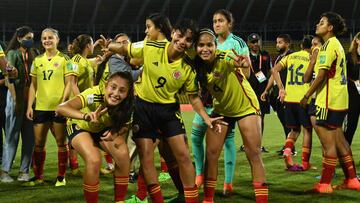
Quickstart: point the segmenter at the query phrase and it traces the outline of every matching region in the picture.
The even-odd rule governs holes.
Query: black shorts
[[[70,146],[71,146],[71,142],[74,137],[83,132],[85,132],[89,133],[94,141],[94,144],[100,148],[100,144],[99,143],[101,140],[101,138],[106,131],[110,129],[105,129],[100,132],[96,133],[93,133],[82,129],[78,126],[75,124],[71,124],[66,127],[67,136],[69,141]]]
[[[303,108],[297,103],[285,103],[287,102],[284,103],[285,107],[285,119],[286,127],[291,129],[295,129],[299,130],[302,125],[305,128],[311,128],[310,116],[307,114],[308,112],[307,108]]]
[[[315,100],[316,99],[312,98],[310,103],[308,107],[308,115],[311,116],[316,116],[316,111]]]
[[[317,106],[316,107],[316,111],[317,109],[316,116],[316,125],[317,125],[329,128],[330,129],[335,129],[341,127],[342,127],[343,122],[345,117],[347,113],[347,111],[335,111]]]
[[[47,123],[51,122],[50,123],[54,122],[59,123],[66,123],[66,118],[61,116],[57,116],[55,115],[55,111],[47,111],[35,110],[34,113],[33,123],[36,124]]]
[[[137,97],[135,100],[135,107],[133,117],[133,139],[142,138],[149,138],[154,141],[157,139],[166,138],[186,133],[180,110],[180,105],[177,103],[168,104],[152,103],[143,100]]]
[[[219,117],[223,116],[223,117],[225,117],[221,120],[227,123],[229,128],[228,128],[229,130],[235,128],[235,126],[236,122],[248,116],[253,115],[259,115],[259,116],[262,114],[255,113],[251,113],[243,116],[237,117],[232,117],[224,116],[223,115],[213,112],[212,113],[210,117],[212,118]]]

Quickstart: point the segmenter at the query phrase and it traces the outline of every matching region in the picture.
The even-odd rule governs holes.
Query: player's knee
[[[86,161],[86,167],[88,171],[91,171],[95,173],[99,171],[100,171],[101,163],[101,158],[99,157],[90,157],[85,159]]]
[[[219,150],[220,150],[222,149],[210,148],[211,147],[207,148],[206,153],[206,159],[211,161],[212,160],[217,160],[219,157]]]
[[[252,160],[256,159],[261,156],[261,146],[248,146],[250,147],[245,146],[245,151],[247,156],[249,160]]]

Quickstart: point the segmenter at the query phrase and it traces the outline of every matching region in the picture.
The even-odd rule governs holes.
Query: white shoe
[[[18,181],[23,181],[21,182],[29,181],[30,178],[29,173],[21,172],[19,172],[19,174],[17,178]]]
[[[0,181],[4,183],[10,183],[14,181],[12,177],[11,178],[7,172],[2,172],[1,176],[0,177]]]

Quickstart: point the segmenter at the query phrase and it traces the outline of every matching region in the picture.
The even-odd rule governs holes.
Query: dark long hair
[[[209,64],[204,61],[197,55],[196,55],[193,63],[192,66],[196,72],[196,79],[198,83],[199,83],[201,88],[205,90],[207,85],[207,73],[208,75],[211,71],[213,67],[212,68],[212,64]],[[196,36],[196,37],[194,41],[195,50],[196,48],[201,35],[206,33],[211,35],[216,39],[216,38],[215,34],[211,29],[207,28],[202,28]],[[216,45],[216,41],[215,39],[215,43]]]
[[[95,75],[95,79],[94,84],[97,85],[98,85],[104,73],[106,66],[107,62],[108,64],[109,58],[112,56],[110,55],[106,55],[106,57],[98,66],[97,71]]]
[[[27,34],[30,33],[34,33],[32,29],[28,26],[23,26],[18,28],[17,28],[10,41],[5,51],[6,55],[10,50],[18,50],[16,49],[20,48],[20,44],[18,40],[18,38],[22,38],[23,37]],[[29,62],[31,63],[34,58],[39,54],[38,51],[33,48],[31,48],[27,50],[27,51],[29,55]]]
[[[157,28],[161,30],[159,31],[166,37],[168,41],[171,41],[171,35],[172,27],[170,21],[167,16],[163,15],[165,14],[158,13],[154,13],[150,15],[145,19],[151,20],[154,24],[156,29]]]
[[[109,107],[108,112],[113,124],[112,129],[113,132],[118,132],[121,128],[126,126],[126,125],[131,119],[132,114],[134,109],[134,85],[133,79],[131,73],[127,72],[115,72],[109,76],[108,82],[111,81],[113,78],[118,77],[125,79],[127,81],[129,88],[128,96],[119,104],[115,106]],[[105,85],[107,86],[108,83]]]

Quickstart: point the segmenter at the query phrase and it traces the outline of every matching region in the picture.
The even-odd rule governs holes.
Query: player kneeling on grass
[[[111,155],[115,161],[114,181],[115,193],[115,202],[123,202],[128,188],[129,160],[129,154],[125,139],[128,130],[130,126],[134,97],[133,82],[131,74],[126,72],[118,72],[109,76],[108,81],[105,86],[97,86],[87,89],[74,98],[58,106],[56,112],[61,115],[70,118],[68,122],[67,131],[71,146],[81,155],[85,162],[85,171],[83,175],[84,180],[83,187],[86,202],[98,202],[99,184],[99,174],[101,166],[101,155],[99,148],[105,151]]]
[[[284,102],[285,110],[285,119],[286,127],[291,130],[286,139],[283,156],[286,166],[289,171],[300,171],[307,170],[311,167],[309,161],[311,152],[312,140],[312,128],[309,115],[308,114],[308,104],[305,108],[301,108],[299,102],[304,94],[306,93],[310,86],[310,84],[304,82],[304,76],[310,61],[310,55],[312,36],[305,36],[300,44],[302,51],[295,52],[282,58],[280,62],[275,65],[272,72],[274,78],[279,88],[279,93],[280,101]],[[304,134],[302,150],[302,166],[293,163],[292,156],[292,150],[299,135],[301,130],[301,126],[303,126],[303,134]],[[285,90],[283,84],[281,81],[279,73],[283,69],[287,69],[287,77]],[[311,103],[309,99],[307,104]]]

